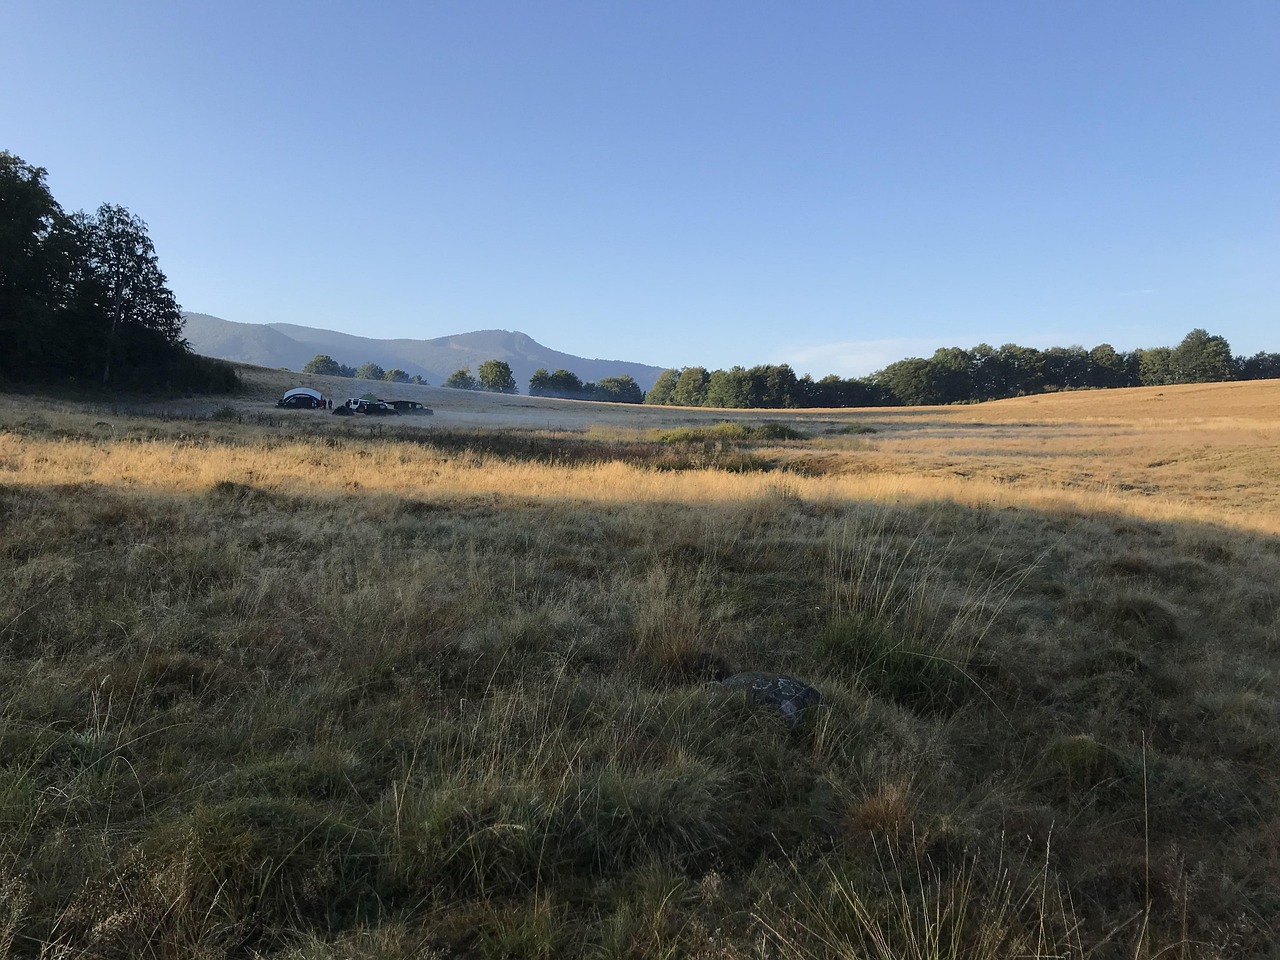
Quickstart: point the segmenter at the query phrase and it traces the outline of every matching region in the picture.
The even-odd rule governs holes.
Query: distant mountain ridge
[[[299,370],[318,354],[327,354],[339,363],[354,367],[370,361],[388,369],[398,368],[438,386],[453,372],[468,365],[474,375],[484,360],[497,359],[509,363],[521,393],[527,393],[529,379],[538,368],[570,370],[585,382],[629,374],[647,392],[664,368],[625,361],[583,358],[546,347],[524,333],[500,330],[484,330],[424,340],[371,338],[287,323],[261,324],[239,323],[200,313],[184,312],[184,335],[196,354],[268,367]]]

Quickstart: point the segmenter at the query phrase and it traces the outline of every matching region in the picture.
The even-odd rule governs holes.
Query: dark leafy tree
[[[1126,359],[1109,344],[1105,343],[1094,347],[1089,353],[1089,369],[1087,379],[1087,386],[1101,388],[1114,388],[1130,385]]]
[[[1280,353],[1260,352],[1248,358],[1238,358],[1236,365],[1241,379],[1251,380],[1280,378]]]
[[[1125,386],[1137,386],[1141,384],[1140,367],[1140,350],[1126,351],[1121,354],[1125,367]]]
[[[807,406],[832,408],[845,406],[845,390],[846,380],[834,374],[830,374],[821,378],[810,386]]]
[[[927,376],[931,393],[937,398],[934,402],[947,404],[971,400],[975,394],[970,372],[971,366],[971,355],[962,348],[939,348],[928,361]]]
[[[550,388],[550,372],[545,368],[538,368],[531,377],[529,383],[529,396],[547,396]]]
[[[748,408],[752,399],[751,378],[747,370],[739,365],[726,370],[717,370],[712,372],[708,379],[705,403],[710,407],[729,408]]]
[[[988,344],[981,343],[969,351],[968,376],[973,400],[989,400],[1007,396],[1007,381],[1003,362],[996,350]]]
[[[123,350],[134,365],[154,362],[170,349],[186,349],[182,334],[183,321],[180,307],[167,285],[144,221],[121,206],[103,203],[94,216],[79,214],[72,217],[82,235],[86,252],[82,276],[84,294],[109,322],[102,365],[102,382],[110,382],[113,355]]]
[[[709,380],[709,373],[704,367],[687,367],[682,370],[671,395],[671,404],[685,406],[701,406],[705,405]]]
[[[1169,369],[1172,383],[1202,383],[1235,380],[1236,370],[1230,346],[1224,337],[1209,334],[1204,328],[1196,328],[1188,333],[1176,348],[1171,351],[1169,358]]]
[[[518,392],[516,382],[510,365],[506,361],[491,359],[481,363],[478,370],[478,382],[481,389],[492,392],[508,394],[514,394]]]
[[[0,152],[0,344],[0,372],[27,380],[81,373],[77,355],[90,343],[100,340],[91,316],[87,325],[78,323],[84,312],[76,310],[79,300],[77,282],[84,256],[82,235],[50,193],[45,182],[48,171],[28,164],[8,152]]]
[[[806,388],[807,401],[805,406],[834,408],[849,407],[883,406],[892,405],[898,402],[884,386],[873,383],[871,379],[845,379],[833,374],[825,376],[816,382],[809,382]]]
[[[164,387],[216,391],[234,390],[240,382],[231,364],[192,355],[182,336],[183,316],[159,265],[144,222],[121,206],[103,204],[95,214],[65,214],[45,186],[46,172],[7,152],[0,152],[0,375],[29,382],[100,379],[104,384],[130,388]]]
[[[475,390],[479,390],[479,384],[475,377],[471,374],[469,367],[464,367],[455,371],[447,377],[442,386],[454,389]]]
[[[1045,365],[1043,355],[1034,348],[1024,347],[1014,344],[1006,344],[1001,346],[997,352],[1005,384],[1004,396],[1018,396],[1039,393],[1043,391],[1045,383]]]
[[[776,408],[798,406],[799,390],[797,377],[789,365],[758,365],[746,371],[746,376],[749,382],[749,406],[753,408]]]
[[[929,361],[921,358],[909,358],[891,364],[875,375],[878,382],[884,385],[902,405],[929,405],[941,402],[941,396],[938,391],[931,373]]]
[[[644,398],[643,393],[635,379],[628,374],[616,377],[604,377],[596,384],[593,393],[594,399],[612,402],[640,404]]]
[[[1166,385],[1174,382],[1170,361],[1172,351],[1167,347],[1157,347],[1136,351],[1140,384],[1145,386]]]
[[[597,400],[614,402],[641,403],[645,397],[635,381],[630,375],[603,378],[598,382],[583,382],[577,374],[562,368],[550,373],[544,368],[538,368],[529,380],[529,392],[531,396],[538,396],[582,400]]]
[[[409,375],[406,371],[396,368],[384,371],[383,380],[398,383],[409,383],[410,379]]]
[[[672,403],[672,396],[679,377],[679,371],[675,369],[668,369],[661,372],[654,384],[646,393],[644,402],[648,404],[661,405],[668,405]]]
[[[1080,346],[1075,345],[1067,347],[1052,347],[1042,352],[1045,385],[1061,389],[1076,389],[1088,386],[1090,363],[1088,353]]]
[[[557,369],[548,377],[549,396],[573,399],[580,399],[586,396],[585,386],[579,377],[573,372],[563,369]]]
[[[333,376],[340,375],[341,368],[338,362],[328,355],[319,354],[303,366],[303,373]]]
[[[367,362],[358,367],[355,372],[355,377],[359,379],[372,380],[384,380],[386,371],[379,365],[372,362]]]

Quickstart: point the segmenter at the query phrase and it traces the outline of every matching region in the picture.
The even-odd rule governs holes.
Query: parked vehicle
[[[370,415],[394,415],[395,411],[390,405],[380,400],[371,400],[363,398],[352,398],[347,400],[345,405],[355,413]]]
[[[296,394],[283,398],[277,402],[277,407],[281,408],[300,409],[314,409],[324,405],[324,401],[305,394]]]

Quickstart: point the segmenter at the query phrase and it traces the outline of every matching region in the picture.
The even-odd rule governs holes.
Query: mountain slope
[[[438,385],[455,370],[468,365],[474,374],[482,362],[492,358],[508,362],[523,393],[531,376],[539,368],[570,370],[584,381],[597,381],[603,377],[631,375],[644,391],[650,388],[663,368],[624,361],[585,358],[550,349],[523,333],[498,330],[485,330],[425,340],[369,338],[293,324],[243,324],[204,314],[186,312],[184,333],[193,350],[199,354],[258,365],[298,370],[318,354],[326,354],[351,367],[372,361],[387,369],[398,368]]]

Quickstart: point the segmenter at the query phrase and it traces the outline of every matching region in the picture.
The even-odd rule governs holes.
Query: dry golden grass
[[[445,454],[423,445],[437,428],[480,420],[492,429],[528,429],[531,418],[556,417],[562,427],[531,432],[551,445],[557,437],[637,441],[664,427],[723,420],[784,422],[815,437],[811,443],[782,444],[771,456],[789,470],[785,483],[804,499],[916,503],[943,499],[974,506],[1114,512],[1148,520],[1197,519],[1266,532],[1280,532],[1280,380],[1247,383],[1067,393],[974,406],[863,411],[706,411],[505,397],[429,388],[412,388],[435,398],[435,417],[400,417],[389,423],[356,424],[318,412],[277,412],[260,399],[241,400],[235,414],[250,421],[250,428],[187,422],[139,431],[116,418],[52,404],[0,397],[0,470],[54,484],[94,483],[160,490],[192,491],[226,480],[315,495],[363,491],[443,497],[513,493],[531,497],[623,502],[666,500],[699,503],[755,497],[777,486],[776,475],[705,470],[663,474],[617,462],[570,469],[548,463],[506,462],[479,454]],[[61,438],[29,437],[13,427],[35,416]],[[836,431],[850,424],[871,425],[876,433],[849,437]],[[411,439],[388,441],[386,430]]]
[[[418,389],[436,414],[375,422],[273,408],[290,375],[258,370],[244,398],[93,406],[0,395],[0,958],[586,958],[1215,958],[1267,956],[1280,934],[1280,695],[1280,515],[1275,502],[1278,383],[1063,395],[949,409],[739,412],[632,408]],[[796,730],[703,682],[709,661],[795,673],[821,688],[825,706]],[[784,422],[810,439],[743,444],[718,423]],[[657,438],[672,427],[700,428],[673,445]]]

